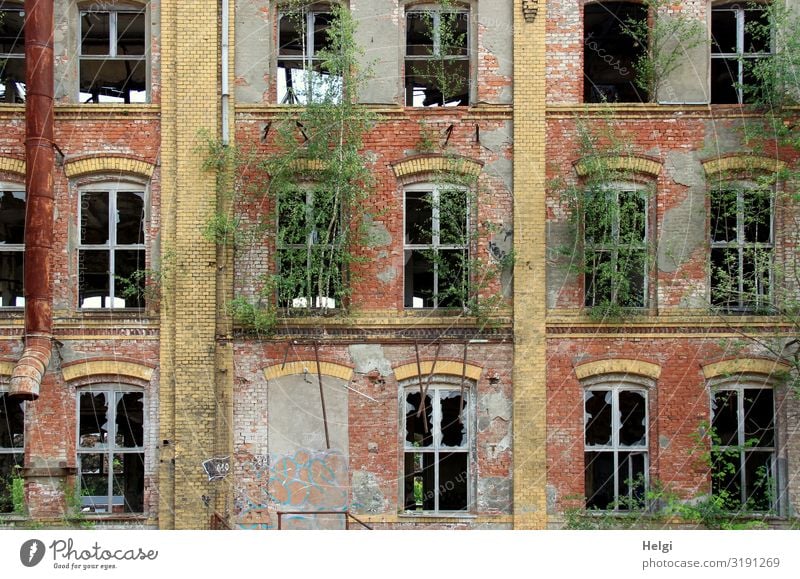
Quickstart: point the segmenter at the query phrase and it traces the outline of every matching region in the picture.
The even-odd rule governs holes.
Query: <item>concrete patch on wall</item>
[[[382,377],[390,376],[393,372],[391,364],[384,354],[383,348],[379,345],[350,345],[348,349],[351,359],[355,367],[355,373],[366,374],[376,369]]]
[[[236,3],[235,22],[235,95],[238,103],[261,103],[269,88],[269,75],[272,50],[272,27],[270,23],[270,0],[244,0]]]
[[[480,139],[481,145],[496,155],[496,157],[488,162],[484,170],[486,174],[492,177],[501,179],[507,191],[513,191],[513,164],[511,158],[505,154],[509,149],[513,141],[513,126],[512,122],[508,121],[504,123],[502,128],[491,130],[482,130],[480,133]]]
[[[374,514],[386,512],[387,507],[385,498],[381,490],[379,481],[375,474],[363,470],[359,470],[352,473],[352,509],[357,512]]]
[[[705,183],[701,165],[692,153],[671,153],[667,155],[666,169],[675,182],[688,186],[686,199],[664,212],[661,235],[661,241],[658,248],[658,267],[662,272],[673,273],[688,260],[690,255],[705,243],[706,228]]]
[[[374,248],[390,246],[392,243],[392,237],[388,229],[384,223],[380,221],[373,221],[367,217],[367,230],[366,239],[369,247]]]
[[[479,512],[510,512],[512,501],[512,483],[510,478],[506,477],[485,477],[478,480],[478,490],[477,507]]]
[[[356,29],[355,40],[364,50],[362,69],[371,71],[369,82],[365,83],[359,92],[359,100],[364,103],[394,104],[397,99],[400,86],[399,76],[401,68],[400,53],[398,49],[399,35],[399,12],[398,3],[393,0],[350,0],[350,9],[357,17],[360,24]]]

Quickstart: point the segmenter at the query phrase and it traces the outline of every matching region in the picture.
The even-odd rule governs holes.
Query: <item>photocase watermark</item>
[[[623,66],[620,60],[613,55],[608,53],[605,49],[600,46],[597,41],[592,40],[594,33],[590,32],[586,37],[584,41],[585,46],[593,51],[607,64],[623,76],[627,76],[629,72],[628,68]]]
[[[159,555],[158,550],[146,549],[142,547],[128,548],[107,548],[101,545],[96,541],[91,545],[87,547],[76,546],[72,538],[64,540],[60,539],[55,540],[47,547],[41,540],[35,539],[27,540],[20,546],[20,561],[26,567],[33,567],[41,563],[48,552],[52,555],[53,568],[58,569],[85,570],[109,570],[118,568],[118,562],[129,561],[154,561]]]

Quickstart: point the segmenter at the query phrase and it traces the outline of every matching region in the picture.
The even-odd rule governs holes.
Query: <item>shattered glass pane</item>
[[[418,510],[434,510],[436,493],[435,484],[435,453],[406,452],[404,463],[404,485],[405,509],[409,511]]]
[[[764,32],[770,28],[770,19],[768,11],[763,8],[749,8],[744,11],[745,18],[743,51],[747,53],[771,53],[771,40],[770,35]]]
[[[143,393],[139,392],[116,392],[116,398],[117,402],[116,411],[116,446],[119,448],[138,448],[143,446]]]
[[[9,104],[18,103],[24,103],[26,96],[25,59],[20,57],[4,57],[0,54],[0,103],[5,103]]]
[[[712,54],[735,54],[737,51],[737,25],[736,12],[733,10],[716,9],[712,11],[711,29],[712,39]]]
[[[117,244],[144,244],[144,204],[143,193],[137,192],[122,191],[117,193],[116,200],[116,238]]]
[[[757,511],[766,511],[771,509],[773,505],[774,489],[774,478],[772,464],[772,452],[755,452],[747,451],[745,455],[745,484],[746,508]]]
[[[420,407],[421,394],[418,392],[410,392],[406,394],[406,408],[412,408],[406,412],[406,447],[427,447],[433,445],[432,400],[430,393],[426,393],[424,409],[422,415],[416,416]]]
[[[19,470],[15,467],[23,467],[23,452],[5,452],[0,454],[0,513],[8,513],[13,512],[16,507],[12,493],[13,486],[15,485],[15,479],[19,481]]]
[[[79,302],[81,308],[99,308],[112,307],[109,297],[110,289],[110,274],[109,251],[105,250],[79,250]]]
[[[98,191],[87,191],[81,193],[81,221],[80,226],[81,244],[86,245],[104,245],[109,243],[109,193]]]
[[[112,512],[142,512],[144,499],[144,454],[140,453],[113,454],[112,495]]]
[[[440,454],[439,469],[439,511],[463,511],[468,509],[468,486],[467,465],[468,453],[464,452]]]
[[[145,55],[145,17],[144,13],[117,12],[117,56]]]
[[[406,15],[406,54],[410,56],[429,56],[434,54],[434,16],[432,12],[428,11],[408,11]]]
[[[114,282],[115,294],[113,298],[113,307],[140,308],[144,306],[145,279],[139,274],[145,270],[145,250],[115,250],[115,278]]]
[[[82,448],[93,448],[108,444],[108,407],[107,392],[81,392],[79,396],[79,418],[78,445]]]
[[[772,389],[745,389],[743,402],[744,420],[744,442],[747,447],[770,447],[774,445],[774,406]]]
[[[584,418],[585,426],[585,442],[587,446],[603,446],[612,444],[612,392],[608,390],[590,390],[585,392],[585,414]]]
[[[741,293],[739,287],[740,278],[739,253],[738,249],[722,248],[712,248],[711,253],[711,304],[725,308],[734,308],[740,305]]]
[[[465,405],[461,398],[460,391],[440,391],[441,418],[441,444],[445,447],[464,447],[467,443],[467,437],[466,426],[463,420],[462,412]]]
[[[712,408],[713,415],[712,422],[712,427],[716,438],[713,443],[723,446],[734,446],[739,444],[738,435],[738,392],[734,390],[722,390],[714,393]]]
[[[646,401],[645,397],[641,392],[624,390],[619,392],[619,418],[620,422],[619,443],[622,446],[645,446],[646,442],[646,433],[647,429],[646,420]]]
[[[404,308],[431,308],[435,306],[434,295],[434,263],[427,257],[426,252],[414,250],[405,250],[404,289]]]
[[[433,212],[432,193],[428,191],[407,191],[405,195],[405,245],[428,245],[432,243],[433,221]]]
[[[420,107],[465,106],[469,105],[469,60],[452,58],[435,58],[428,60],[405,60],[405,78],[406,106]]]
[[[24,259],[24,251],[0,251],[0,307],[24,307],[23,269]]]
[[[108,456],[104,454],[95,454],[85,453],[79,455],[80,481],[81,510],[85,512],[104,513],[110,512],[108,492],[109,471]]]
[[[737,449],[728,449],[711,452],[712,478],[712,494],[720,500],[725,510],[736,510],[740,508],[742,503],[741,488],[741,452]]]
[[[146,59],[142,57],[137,59],[91,58],[82,58],[80,62],[80,102],[85,103],[146,103]]]
[[[81,55],[110,55],[110,12],[86,12],[81,14]]]
[[[621,510],[639,509],[644,507],[646,483],[645,453],[637,453],[620,452],[618,458],[619,465],[618,472],[618,481],[619,487],[618,498],[616,507]]]
[[[772,230],[771,226],[772,218],[772,210],[771,197],[769,192],[760,190],[747,190],[743,196],[743,221],[744,241],[754,243],[771,243],[772,239]]]
[[[711,61],[711,103],[720,104],[735,104],[739,102],[738,91],[736,87],[738,82],[739,66],[738,60],[734,58],[724,59],[713,58]]]

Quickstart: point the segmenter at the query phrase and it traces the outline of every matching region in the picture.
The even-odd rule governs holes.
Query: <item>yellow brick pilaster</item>
[[[538,14],[531,20],[530,2],[514,0],[514,242],[515,252],[514,281],[514,329],[515,335],[513,380],[514,386],[513,513],[515,529],[541,529],[547,525],[546,500],[546,368],[545,329],[546,301],[545,269],[546,219],[545,192],[545,38],[546,2],[538,1]]]
[[[214,139],[219,133],[219,59],[218,2],[188,2],[177,0],[163,0],[162,5],[162,74],[163,124],[162,163],[167,167],[164,184],[167,215],[164,224],[164,253],[172,256],[175,275],[170,276],[168,292],[175,292],[164,303],[167,329],[175,341],[162,349],[162,416],[162,444],[169,448],[162,454],[161,485],[172,483],[172,489],[162,492],[160,526],[180,529],[204,529],[209,527],[215,508],[218,485],[208,481],[201,462],[217,455],[218,408],[216,396],[217,247],[202,236],[203,229],[216,210],[216,177],[203,169],[202,145],[207,135]],[[164,465],[164,457],[172,464]]]

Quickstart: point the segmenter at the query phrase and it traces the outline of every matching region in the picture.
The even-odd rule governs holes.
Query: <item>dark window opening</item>
[[[337,102],[341,99],[342,81],[341,76],[333,76],[326,69],[320,52],[332,49],[329,30],[334,21],[331,12],[319,10],[298,10],[279,14],[278,31],[277,88],[278,103],[283,104],[305,105],[314,102]]]
[[[24,450],[24,407],[22,401],[10,398],[7,393],[0,393],[0,513],[9,513],[20,507],[16,502],[23,490],[22,486],[23,481],[18,470],[23,466]]]
[[[585,391],[584,427],[585,431],[585,494],[587,508],[606,510],[627,510],[643,508],[647,483],[647,423],[646,394],[642,391],[618,388],[599,388]]]
[[[80,101],[95,103],[142,103],[147,101],[147,70],[146,19],[144,11],[136,12],[116,11],[106,12],[92,11],[81,13],[80,71],[79,78]]]
[[[469,507],[469,436],[467,402],[462,398],[460,389],[451,389],[432,385],[426,393],[424,406],[420,405],[422,397],[419,391],[409,391],[405,393],[404,488],[404,510],[409,511],[466,511]]]
[[[772,41],[769,29],[769,17],[767,9],[754,4],[732,3],[713,7],[711,21],[711,103],[720,104],[746,103],[757,88],[753,72],[761,60],[770,56],[772,52]]]
[[[25,191],[0,189],[0,307],[24,307],[23,276],[24,246],[25,206]]]
[[[133,191],[81,191],[79,265],[79,303],[81,308],[144,308],[145,274],[146,270],[144,240],[144,193]]]
[[[773,260],[772,195],[769,190],[741,187],[728,187],[712,191],[710,224],[711,238],[710,267],[711,304],[726,312],[750,312],[770,309]]]
[[[25,101],[26,93],[24,31],[24,13],[21,3],[17,6],[9,2],[0,2],[0,103],[21,103]]]
[[[630,27],[630,21],[644,21],[648,18],[646,5],[627,2],[603,2],[584,5],[584,102],[592,103],[607,102],[648,102],[648,94],[636,85],[637,64],[647,49],[648,38],[635,38]]]
[[[80,476],[81,511],[96,513],[136,513],[144,511],[144,393],[109,390],[105,391],[85,391],[78,394],[79,409],[78,426],[78,460]]]
[[[640,308],[646,306],[648,286],[647,213],[647,203],[643,190],[601,189],[588,192],[586,199],[586,212],[584,221],[585,285],[585,305],[590,307],[614,305],[625,307]]]
[[[460,189],[443,189],[433,188],[429,190],[410,190],[405,193],[404,307],[410,308],[463,307],[468,297],[469,285],[469,252],[468,248],[469,226],[467,192]]]
[[[739,388],[714,391],[712,402],[712,443],[711,466],[712,492],[720,501],[726,510],[735,511],[747,510],[760,512],[774,510],[776,505],[775,446],[775,413],[773,391],[768,388]]]
[[[470,85],[469,38],[469,13],[465,11],[437,10],[410,10],[406,14],[405,99],[406,106],[423,107],[454,106],[467,106],[469,102]]]

